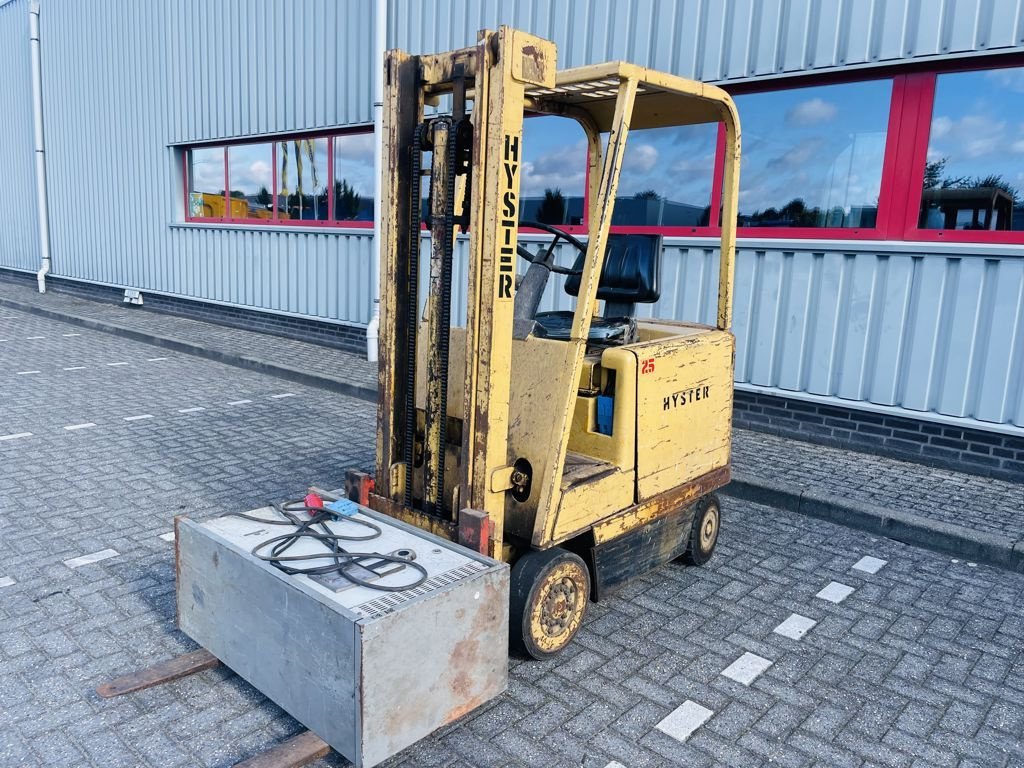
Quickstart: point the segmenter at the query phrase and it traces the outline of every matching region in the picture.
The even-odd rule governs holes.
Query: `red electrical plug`
[[[314,516],[319,513],[312,510],[321,510],[325,507],[322,499],[319,495],[312,491],[311,491],[305,496],[304,503],[310,512],[311,516]]]

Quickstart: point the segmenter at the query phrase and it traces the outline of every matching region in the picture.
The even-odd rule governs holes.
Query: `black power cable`
[[[382,533],[381,528],[372,522],[345,515],[339,515],[324,507],[309,507],[302,501],[289,501],[271,505],[285,520],[272,520],[243,513],[230,512],[226,515],[270,525],[284,525],[294,527],[294,531],[265,540],[252,549],[252,554],[289,575],[318,575],[337,574],[356,585],[387,592],[400,592],[421,586],[428,579],[428,572],[423,566],[409,558],[394,554],[350,552],[342,548],[339,542],[346,541],[352,542],[367,541],[378,538]],[[387,563],[399,564],[419,573],[418,579],[410,583],[396,586],[385,585],[359,577],[351,571],[355,569],[369,570]],[[286,551],[302,540],[314,540],[323,544],[327,551],[298,555],[286,555]],[[352,523],[371,530],[370,534],[348,535],[331,530],[327,522]],[[306,567],[286,564],[325,559],[331,557],[332,564]],[[304,520],[296,513],[306,513],[310,517]],[[270,547],[269,553],[263,551]]]

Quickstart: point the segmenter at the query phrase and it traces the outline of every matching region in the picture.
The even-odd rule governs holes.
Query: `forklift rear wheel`
[[[538,660],[553,656],[565,648],[579,630],[588,605],[590,590],[590,576],[586,565],[580,557],[566,550],[557,547],[542,551],[531,551],[520,558],[512,567],[510,582],[510,641],[514,649],[521,651]]]
[[[717,543],[721,525],[721,507],[718,495],[711,493],[698,501],[691,529],[688,547],[683,559],[690,564],[699,566],[708,562],[712,556]]]

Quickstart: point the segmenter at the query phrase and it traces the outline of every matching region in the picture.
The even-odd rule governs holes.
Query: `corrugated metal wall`
[[[42,32],[51,222],[55,275],[342,322],[366,323],[370,314],[371,241],[368,233],[182,226],[181,157],[174,144],[366,123],[371,119],[372,0],[183,0],[173,3],[142,3],[125,0],[43,0]],[[737,385],[978,420],[977,424],[1024,425],[1024,248],[908,253],[903,246],[875,250],[858,243],[741,243],[736,282]],[[389,43],[415,51],[435,51],[470,44],[479,28],[511,23],[557,41],[562,67],[621,58],[709,81],[727,81],[961,54],[1024,50],[1024,0],[523,0],[392,0]],[[38,266],[32,160],[27,1],[0,4],[0,108],[5,116],[0,172],[13,193],[0,209],[0,266],[34,270]],[[717,251],[706,241],[674,239],[666,248],[663,298],[651,311],[669,317],[709,320],[713,314]],[[546,309],[566,304],[555,288],[545,300]]]
[[[182,226],[182,156],[173,143],[366,123],[371,117],[369,42],[372,28],[372,2],[339,4],[328,0],[199,1],[151,4],[120,0],[97,2],[44,0],[41,19],[48,175],[54,275],[337,321],[365,324],[370,314],[370,240],[365,234]],[[18,176],[22,163],[31,174],[31,112],[28,94],[24,103],[3,113],[16,116],[13,139],[0,150],[0,163],[16,162],[15,187],[26,191],[16,216],[8,206],[0,206],[0,223],[10,216],[34,244],[34,178]],[[0,105],[29,93],[27,2],[18,2],[0,8],[0,41],[0,56],[12,59],[14,88],[0,92]],[[38,267],[38,252],[19,252],[0,242],[0,265],[26,269]]]
[[[478,29],[511,24],[557,42],[560,68],[620,59],[701,80],[717,82],[867,64],[877,64],[970,52],[985,52],[1024,48],[1024,0],[561,0],[521,0],[512,3],[505,0],[392,0],[390,41],[413,52],[444,50],[473,43]]]
[[[30,61],[28,0],[16,0],[0,6],[0,115],[4,116],[0,130],[0,178],[5,191],[4,202],[0,206],[0,264],[22,269],[38,269],[40,262],[36,197],[31,76]]]

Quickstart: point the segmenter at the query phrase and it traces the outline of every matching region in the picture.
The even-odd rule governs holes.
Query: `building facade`
[[[507,23],[557,42],[561,68],[618,58],[724,86],[738,101],[744,140],[735,301],[737,423],[1024,479],[1024,0],[522,0],[389,0],[386,45],[420,53],[471,45],[479,29]],[[294,0],[135,2],[124,0],[40,0],[40,41],[48,223],[54,285],[104,290],[139,289],[149,303],[329,328],[339,342],[360,350],[373,307],[373,32],[377,19],[374,0]],[[616,213],[617,229],[663,235],[662,298],[649,312],[664,317],[708,321],[713,316],[719,214],[713,181],[722,150],[714,128],[634,133]],[[0,170],[10,192],[0,211],[0,270],[28,275],[39,269],[28,0],[0,3],[0,108],[5,117]],[[573,128],[546,117],[529,119],[524,134],[524,210],[537,218],[583,232],[583,160]],[[556,284],[545,301],[548,308],[570,306]]]

